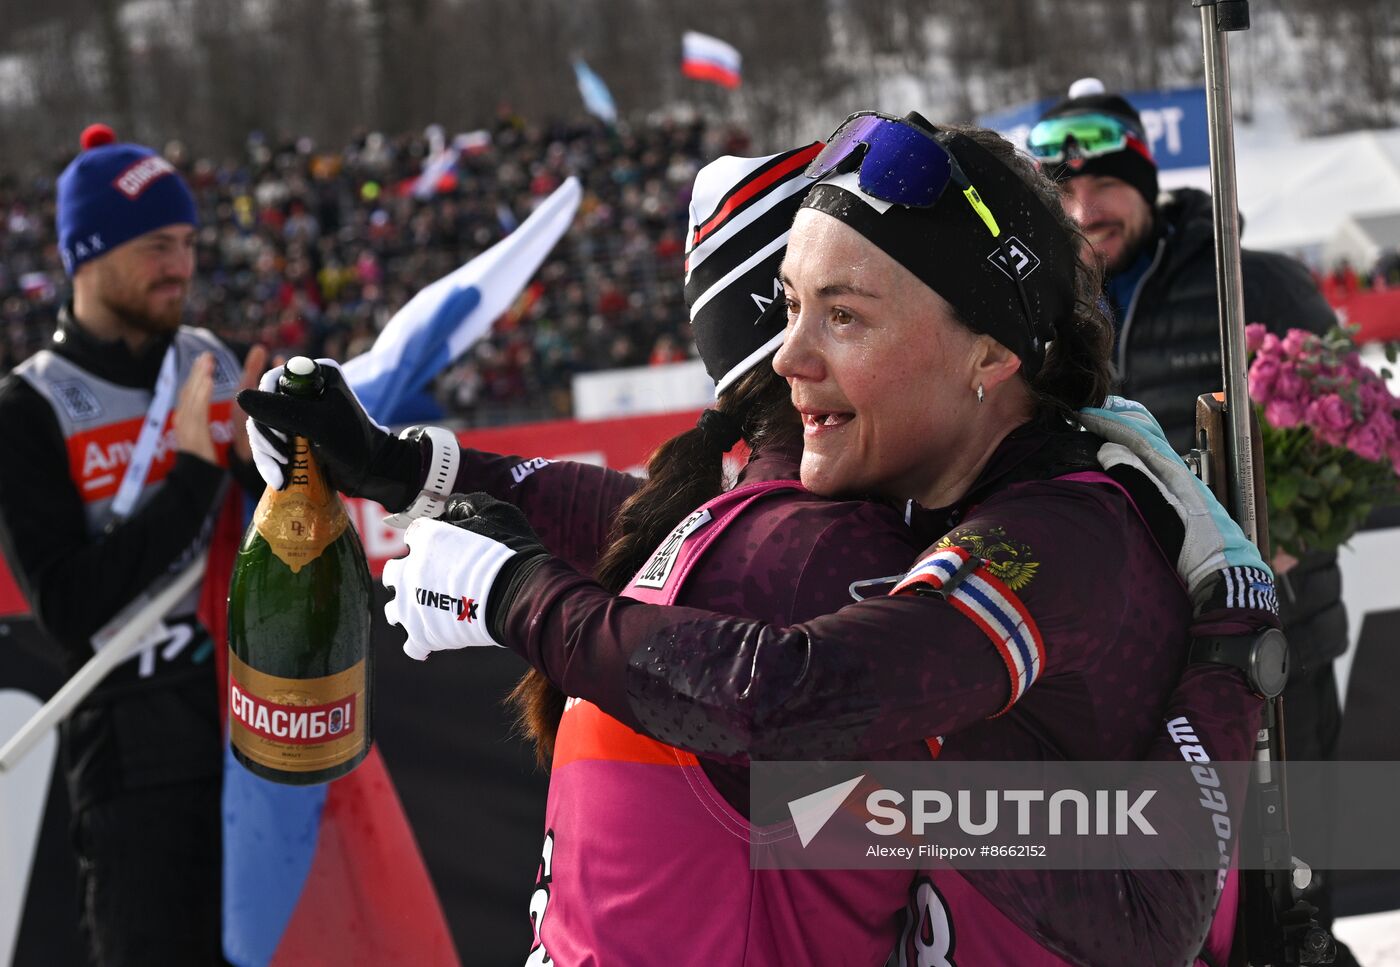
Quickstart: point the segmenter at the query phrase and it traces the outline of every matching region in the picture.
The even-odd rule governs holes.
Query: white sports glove
[[[381,580],[395,595],[384,607],[389,624],[402,626],[409,635],[403,649],[412,659],[425,660],[431,652],[500,644],[497,635],[523,578],[547,555],[519,509],[483,494],[452,497],[442,521],[419,517],[404,531],[409,555],[387,562]]]

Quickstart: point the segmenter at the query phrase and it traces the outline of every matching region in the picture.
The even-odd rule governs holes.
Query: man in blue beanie
[[[243,418],[232,399],[241,385],[253,386],[267,356],[260,348],[249,352],[246,365],[209,331],[180,326],[193,272],[197,206],[174,165],[146,147],[116,143],[110,128],[95,125],[83,134],[83,149],[58,180],[57,218],[61,255],[73,287],[51,342],[0,382],[0,543],[36,618],[71,674],[129,617],[123,613],[205,552],[233,470],[256,494],[263,487],[250,466]],[[220,964],[220,794],[222,750],[212,639],[196,616],[198,588],[164,615],[133,658],[119,666],[61,726],[60,737],[78,856],[82,933],[94,964]]]
[[[1158,419],[1178,453],[1193,447],[1196,398],[1222,388],[1211,197],[1191,187],[1159,194],[1156,166],[1140,114],[1121,96],[1108,92],[1097,78],[1083,78],[1071,86],[1068,96],[1053,105],[1030,131],[1028,148],[1044,170],[1059,183],[1066,211],[1075,219],[1105,270],[1105,293],[1115,324],[1116,392],[1145,404]],[[1348,639],[1335,552],[1311,552],[1301,559],[1275,558],[1274,567],[1280,578],[1280,612],[1291,649],[1292,665],[1284,698],[1289,757],[1310,760],[1333,759],[1340,732],[1340,710],[1332,664],[1347,648]],[[1263,323],[1281,337],[1290,327],[1323,333],[1337,320],[1304,266],[1287,256],[1245,249],[1241,256],[1246,321]],[[1310,830],[1295,830],[1295,851],[1305,860],[1319,849],[1309,841]],[[1325,887],[1313,899],[1330,923],[1330,904]],[[1344,945],[1339,945],[1338,964],[1354,963]]]

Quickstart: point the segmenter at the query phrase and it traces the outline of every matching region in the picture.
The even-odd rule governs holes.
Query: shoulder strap
[[[774,480],[742,485],[708,501],[685,519],[675,528],[623,591],[623,595],[654,603],[669,605],[673,603],[690,572],[711,544],[730,522],[752,503],[773,493],[803,488],[797,480]]]

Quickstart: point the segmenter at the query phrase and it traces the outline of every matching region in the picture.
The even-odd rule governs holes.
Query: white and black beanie
[[[793,220],[812,181],[804,176],[806,167],[824,145],[817,143],[758,159],[724,156],[703,167],[696,177],[690,205],[684,292],[700,356],[720,395],[753,366],[766,362],[782,343],[787,316],[781,310],[781,286],[777,278]]]

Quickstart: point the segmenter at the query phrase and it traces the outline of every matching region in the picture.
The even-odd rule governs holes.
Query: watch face
[[[1251,684],[1266,698],[1272,698],[1282,693],[1288,678],[1288,645],[1284,635],[1279,629],[1268,629],[1255,639],[1251,648],[1250,658]]]

